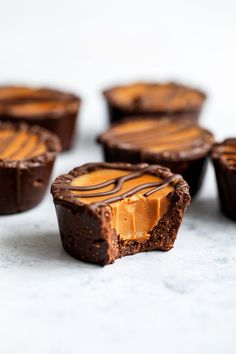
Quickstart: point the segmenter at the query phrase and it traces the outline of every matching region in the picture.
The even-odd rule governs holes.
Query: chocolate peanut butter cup
[[[221,208],[222,212],[227,216],[232,219],[236,221],[236,138],[225,139],[222,143],[215,145],[212,151],[212,160],[214,165],[216,177]]]
[[[23,121],[31,125],[38,125],[56,134],[60,139],[63,150],[69,150],[72,144],[75,128],[76,120],[80,106],[80,98],[72,94],[51,89],[45,88],[36,88],[20,86],[2,86],[0,89],[0,120],[5,120],[15,122]]]
[[[30,127],[24,123],[18,124],[6,123],[0,123],[0,182],[0,214],[10,214],[25,211],[32,208],[38,204],[42,199],[48,186],[55,158],[60,149],[60,143],[57,136],[39,127],[35,126]]]
[[[206,98],[205,94],[197,89],[176,83],[153,83],[143,82],[126,85],[127,86],[118,86],[105,90],[103,93],[106,99],[107,103],[110,120],[112,123],[120,120],[125,117],[132,116],[142,115],[144,119],[147,115],[154,115],[156,119],[165,115],[172,116],[172,118],[177,119],[182,118],[182,114],[188,114],[190,119],[197,121]]]
[[[97,139],[103,146],[105,158],[106,162],[124,162],[135,163],[146,162],[150,164],[159,164],[168,167],[175,173],[180,173],[190,186],[190,192],[191,196],[195,195],[201,186],[205,170],[207,157],[214,141],[213,136],[208,130],[202,128],[187,118],[175,121],[170,118],[164,118],[157,120],[154,118],[144,117],[144,119],[140,118],[136,118],[125,120],[115,124]]]
[[[52,185],[52,193],[56,210],[63,247],[70,255],[78,259],[103,265],[113,263],[115,259],[124,256],[146,251],[157,250],[167,251],[172,248],[186,208],[190,201],[189,189],[187,184],[180,175],[175,175],[168,169],[156,165],[140,164],[134,165],[122,163],[90,163],[74,169],[67,174],[58,177]]]

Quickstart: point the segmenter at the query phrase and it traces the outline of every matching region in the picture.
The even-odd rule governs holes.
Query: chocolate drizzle
[[[122,86],[117,86],[104,91],[104,95],[110,104],[113,104],[114,106],[127,111],[148,112],[184,111],[192,109],[196,109],[204,102],[206,95],[202,92],[196,89],[172,82],[160,83],[140,82]]]
[[[196,124],[187,119],[183,119],[177,122],[167,118],[160,119],[160,120],[142,117],[144,119],[133,119],[127,122],[126,120],[121,123],[116,125],[105,133],[99,137],[99,142],[122,148],[131,149],[141,149],[147,151],[154,151],[158,153],[170,152],[189,151],[193,149],[201,147],[205,143],[211,143],[212,139],[212,135],[207,131],[203,129]],[[136,127],[138,124],[138,130]]]
[[[230,166],[235,167],[236,165],[236,145],[233,147],[232,145],[231,148],[235,148],[235,151],[228,151],[224,149],[223,149],[222,153],[222,157]]]
[[[30,126],[24,123],[20,123],[0,122],[0,168],[17,168],[21,170],[30,168],[34,166],[38,166],[44,163],[55,160],[56,155],[60,150],[60,144],[59,140],[55,135],[40,127],[36,126]],[[24,133],[19,139],[17,142],[20,133]],[[7,134],[1,134],[5,131]],[[19,150],[23,148],[23,151]]]
[[[153,166],[143,164],[139,166],[138,171],[132,172],[128,174],[123,176],[119,176],[115,178],[95,185],[85,186],[72,186],[71,184],[63,183],[55,183],[54,185],[57,190],[62,190],[66,191],[70,193],[70,197],[74,199],[83,198],[88,198],[112,196],[114,194],[120,191],[125,182],[139,177],[146,173],[155,174],[153,170]],[[153,188],[142,195],[147,197],[161,189],[164,188],[173,183],[175,184],[178,190],[177,181],[183,178],[179,175],[175,174],[161,181],[146,183],[137,186],[117,196],[111,197],[103,200],[99,202],[91,203],[91,205],[96,206],[106,206],[132,196],[140,191],[150,188]],[[117,164],[98,164],[89,164],[82,166],[88,169],[100,168],[104,168],[129,170],[130,168],[125,168]],[[95,193],[73,194],[70,192],[83,191],[91,191],[104,188],[105,187],[115,185],[111,190]],[[71,180],[67,175],[67,179]]]
[[[19,155],[21,155],[21,152],[26,148],[29,143],[29,137],[36,134],[31,134],[26,127],[26,126],[23,125],[21,129],[17,130],[13,130],[9,136],[5,138],[1,139],[1,134],[0,137],[0,160],[3,159],[18,160],[30,158],[36,156],[37,156],[37,151],[45,142],[45,140],[42,135],[37,135],[37,138],[33,145],[28,149],[30,150],[23,152],[21,158],[17,159],[15,157]],[[15,150],[9,154],[5,155],[6,150],[13,144],[16,143],[21,133],[25,133],[26,135],[22,141],[18,144],[16,146]],[[5,127],[2,131],[4,132]],[[8,130],[8,128],[5,129]]]
[[[215,144],[212,151],[212,155],[213,159],[220,159],[222,163],[226,165],[231,168],[235,169],[236,167],[236,138],[227,138],[229,139],[225,139],[222,143]]]

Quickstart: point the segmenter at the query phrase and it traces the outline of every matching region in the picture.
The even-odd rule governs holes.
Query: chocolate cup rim
[[[119,85],[115,85],[102,91],[103,98],[104,96],[108,103],[117,108],[125,111],[129,113],[130,112],[132,113],[133,111],[142,113],[148,111],[151,113],[164,113],[168,111],[170,113],[175,113],[192,112],[198,111],[202,107],[208,96],[205,92],[200,89],[190,86],[184,85],[176,81],[151,82],[149,81],[139,81],[129,84]],[[166,109],[159,109],[155,108],[153,109],[149,108],[145,110],[141,108],[137,109],[133,107],[131,101],[131,106],[116,102],[112,96],[112,94],[115,90],[130,87],[137,84],[141,84],[149,86],[160,86],[170,84],[175,86],[184,88],[189,91],[193,91],[199,94],[201,98],[201,102],[194,106],[190,107],[186,105],[179,109],[170,108]]]
[[[170,169],[159,165],[144,163],[133,164],[120,162],[106,163],[108,162],[100,162],[96,163],[89,163],[76,167],[67,173],[59,176],[55,179],[51,186],[51,195],[52,193],[54,203],[67,204],[76,208],[86,205],[90,209],[94,209],[91,204],[86,204],[77,199],[76,203],[73,198],[70,197],[70,193],[62,189],[57,189],[57,184],[61,184],[61,183],[69,185],[71,181],[75,178],[80,176],[91,172],[98,169],[102,169],[108,167],[117,167],[120,169],[135,171],[140,170],[146,167],[151,167],[151,173],[160,178],[167,179],[175,175]],[[189,195],[189,187],[187,183],[180,174],[180,178],[176,184],[170,183],[174,188],[179,190],[181,193],[185,193]],[[99,206],[99,205],[95,207],[96,210],[100,208],[109,207],[109,205],[105,206]],[[170,195],[175,191],[168,193],[168,197]]]
[[[231,137],[233,138],[227,138],[220,142],[214,144],[211,151],[211,158],[214,162],[214,160],[218,160],[221,164],[229,170],[234,171],[236,172],[236,163],[235,166],[230,166],[227,161],[227,160],[222,157],[222,151],[220,151],[220,147],[231,144],[229,143],[231,142],[235,142],[235,150],[236,148],[236,137]]]
[[[39,113],[41,112],[35,112],[31,114],[33,115],[24,116],[24,114],[17,115],[13,113],[7,111],[2,113],[10,120],[12,118],[22,120],[20,119],[24,119],[24,121],[36,118],[47,119],[49,115],[51,119],[52,118],[59,118],[64,115],[69,113],[68,112],[67,105],[72,103],[75,102],[78,104],[78,107],[70,111],[74,114],[78,112],[81,106],[82,101],[81,97],[75,94],[70,92],[62,91],[48,87],[40,87],[13,85],[1,85],[0,88],[9,87],[9,88],[22,87],[31,89],[37,91],[43,90],[48,91],[52,93],[58,94],[58,97],[53,100],[60,102],[64,102],[64,105],[63,110],[62,108],[60,112],[54,112],[49,110],[49,111],[45,113],[46,112]],[[4,106],[5,107],[9,106],[14,103],[3,101],[0,100],[0,105]],[[31,102],[35,102],[34,97]],[[61,96],[60,100],[59,96]]]
[[[68,111],[66,107],[60,112],[55,112],[51,111],[45,112],[39,113],[41,112],[35,112],[34,114],[25,116],[24,114],[20,115],[16,115],[12,113],[9,113],[7,112],[3,114],[7,117],[7,120],[11,120],[12,118],[26,121],[29,120],[38,119],[47,120],[48,118],[59,119],[64,116],[70,114],[77,114],[79,110],[81,107],[81,100],[82,99],[78,100],[78,106],[77,108],[70,111]]]
[[[165,161],[176,161],[174,160],[183,161],[193,161],[208,155],[210,152],[214,143],[215,143],[215,139],[213,134],[210,130],[201,127],[198,123],[192,122],[193,125],[198,127],[204,132],[208,134],[212,141],[208,143],[208,142],[203,143],[200,147],[185,152],[185,156],[184,157],[181,151],[177,152],[156,152],[152,152],[147,149],[143,149],[135,147],[125,147],[118,143],[112,142],[112,138],[108,137],[104,137],[109,134],[109,131],[113,128],[122,124],[129,121],[143,120],[145,118],[149,120],[156,120],[155,117],[145,116],[137,117],[133,116],[131,117],[127,117],[112,124],[111,127],[97,137],[97,142],[108,148],[115,148],[115,149],[131,151],[135,153],[142,153],[142,157],[143,159],[155,156],[157,159]],[[185,120],[189,122],[190,120],[190,115],[185,114],[181,121]],[[171,116],[164,116],[159,119],[171,119]]]
[[[20,160],[0,159],[0,168],[30,168],[41,165],[54,160],[57,155],[61,150],[61,144],[58,137],[54,134],[45,129],[40,127],[41,126],[33,125],[31,126],[23,122],[18,123],[14,123],[7,121],[0,121],[0,130],[5,127],[16,131],[20,131],[22,129],[27,129],[28,133],[37,134],[44,137],[47,150],[46,152],[35,157],[30,158],[26,159]]]

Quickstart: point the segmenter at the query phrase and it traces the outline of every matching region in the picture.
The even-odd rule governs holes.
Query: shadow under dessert
[[[172,248],[186,207],[190,201],[187,184],[181,176],[172,174],[169,170],[159,166],[119,164],[94,163],[85,165],[73,170],[68,174],[58,177],[52,186],[52,192],[56,209],[63,246],[67,252],[76,258],[87,261],[103,264],[111,263],[117,258],[139,252],[157,249],[166,251]]]

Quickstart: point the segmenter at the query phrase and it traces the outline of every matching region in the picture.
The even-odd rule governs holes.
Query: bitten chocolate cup
[[[59,176],[52,185],[52,192],[58,220],[62,244],[67,253],[78,259],[103,265],[113,263],[115,259],[140,252],[155,250],[167,251],[173,247],[185,210],[190,202],[189,189],[187,184],[180,175],[174,175],[170,170],[157,165],[139,164],[135,165],[120,163],[90,163],[74,169],[67,174]]]
[[[180,173],[190,186],[190,193],[192,197],[198,192],[201,187],[206,167],[206,162],[214,140],[213,136],[208,130],[201,128],[198,124],[193,122],[186,116],[180,120],[174,121],[170,118],[157,119],[148,117],[138,118],[131,118],[115,124],[104,133],[99,136],[98,140],[103,146],[104,154],[106,162],[124,162],[135,163],[146,162],[150,164],[158,164],[168,167],[175,173]]]
[[[25,211],[34,207],[41,201],[47,189],[55,158],[60,149],[60,143],[58,137],[42,128],[35,126],[30,127],[24,123],[14,124],[5,122],[0,124],[0,210],[0,214],[11,214]]]
[[[220,202],[222,212],[227,216],[232,219],[236,221],[236,138],[225,139],[221,144],[216,144],[212,150],[212,154],[211,155],[214,166],[217,183]]]
[[[144,117],[149,116],[153,116],[157,119],[166,115],[170,116],[174,119],[181,119],[183,114],[188,114],[189,118],[197,122],[204,103],[206,99],[206,94],[199,90],[188,86],[172,82],[162,83],[141,82],[122,86],[116,86],[106,90],[103,93],[107,103],[110,121],[112,123],[117,122],[125,117],[142,115]]]
[[[76,122],[81,102],[80,98],[73,94],[47,88],[38,88],[19,86],[2,86],[0,89],[0,120],[5,120],[13,122],[25,122],[30,125],[38,125],[52,132],[58,136],[61,142],[62,150],[67,150],[71,148],[73,140]]]

